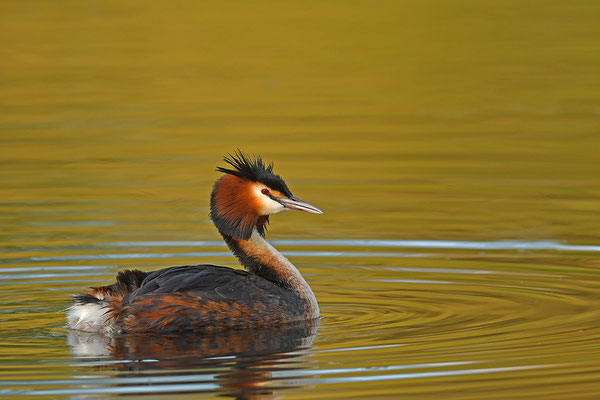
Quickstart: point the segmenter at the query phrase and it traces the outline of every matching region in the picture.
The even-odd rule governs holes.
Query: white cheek
[[[267,196],[260,194],[263,196],[262,201],[261,215],[268,215],[278,213],[285,210],[286,208],[279,203],[273,200]]]
[[[287,209],[284,206],[277,202],[273,200],[267,195],[261,194],[262,187],[257,187],[255,190],[256,195],[258,198],[261,205],[260,210],[260,215],[268,215],[278,213]]]

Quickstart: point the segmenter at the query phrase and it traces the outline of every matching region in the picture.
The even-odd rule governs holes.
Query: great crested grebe
[[[272,173],[273,165],[264,163],[260,157],[252,158],[239,151],[223,159],[234,169],[218,167],[217,171],[226,174],[215,182],[211,196],[210,217],[231,250],[247,271],[212,265],[176,266],[147,273],[137,270],[119,271],[114,284],[95,288],[84,294],[74,296],[74,304],[68,309],[67,319],[69,328],[92,332],[141,332],[210,331],[222,329],[277,325],[319,318],[319,307],[313,291],[293,264],[264,239],[269,215],[290,209],[322,215],[322,211],[308,203],[294,197],[281,177]]]

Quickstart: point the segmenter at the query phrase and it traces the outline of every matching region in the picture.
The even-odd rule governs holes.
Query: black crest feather
[[[224,157],[224,161],[235,169],[230,169],[221,167],[217,167],[217,171],[233,175],[249,181],[262,183],[272,189],[277,190],[284,194],[288,197],[292,197],[292,194],[284,181],[280,176],[273,173],[273,164],[264,162],[260,156],[252,157],[245,154],[241,151],[238,148],[234,154],[231,153]]]

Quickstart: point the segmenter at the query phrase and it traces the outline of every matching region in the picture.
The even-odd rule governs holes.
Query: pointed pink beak
[[[323,214],[323,211],[316,207],[304,201],[294,197],[289,198],[284,197],[275,199],[281,204],[288,209],[297,210],[317,214]]]

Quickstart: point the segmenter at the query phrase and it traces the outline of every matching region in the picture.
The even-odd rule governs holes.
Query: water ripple
[[[322,312],[321,327],[312,346],[300,346],[271,353],[205,352],[214,347],[214,339],[201,345],[175,342],[175,350],[165,353],[165,340],[150,343],[140,340],[113,343],[91,338],[79,342],[72,359],[57,358],[51,351],[65,341],[64,313],[70,294],[112,281],[121,260],[136,260],[135,268],[154,269],[172,259],[179,263],[205,258],[233,258],[220,241],[193,241],[109,242],[86,245],[36,246],[33,253],[25,246],[9,248],[0,280],[2,291],[0,348],[7,354],[0,359],[7,365],[27,364],[27,356],[19,352],[48,353],[42,364],[29,365],[22,372],[38,379],[23,381],[6,372],[2,376],[2,396],[108,396],[112,394],[227,393],[231,384],[240,385],[248,392],[311,386],[360,385],[382,381],[404,381],[406,391],[414,380],[443,384],[444,378],[476,387],[477,374],[489,381],[516,379],[526,385],[553,378],[556,370],[593,367],[600,309],[597,300],[600,287],[593,267],[598,246],[567,245],[554,242],[473,242],[404,240],[273,240],[289,256],[298,259],[298,264],[318,296]],[[161,248],[198,247],[209,251],[178,251],[160,252]],[[409,252],[415,248],[427,249],[431,254]],[[247,335],[227,343],[238,343],[254,336]],[[563,253],[567,251],[585,251],[586,256]],[[550,354],[559,350],[561,365]],[[436,253],[435,249],[463,250]]]
[[[561,243],[553,241],[527,241],[513,240],[491,241],[457,241],[435,240],[400,240],[342,239],[295,239],[293,240],[270,240],[274,245],[289,246],[330,246],[353,247],[386,247],[409,248],[450,249],[491,250],[549,250],[572,251],[600,252],[600,245],[574,245]],[[140,247],[218,247],[224,244],[219,241],[125,241],[121,242],[104,242],[96,243],[97,246]]]

